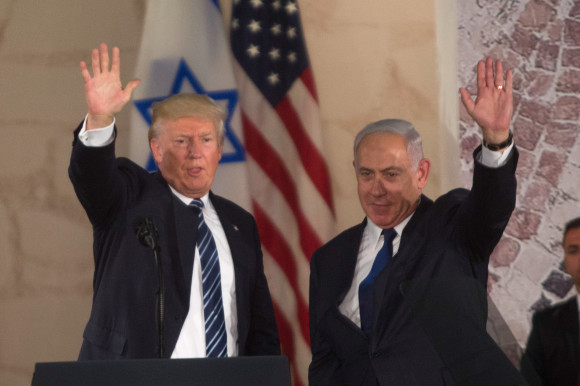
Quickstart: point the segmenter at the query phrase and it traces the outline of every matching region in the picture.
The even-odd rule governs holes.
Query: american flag
[[[315,85],[303,37],[297,1],[265,0],[234,0],[230,29],[232,50],[236,60],[233,64],[241,108],[252,210],[257,222],[263,247],[265,268],[275,307],[283,353],[289,357],[294,385],[306,385],[308,365],[311,359],[308,322],[309,259],[314,251],[333,236],[335,220],[329,173],[323,156],[322,141]]]

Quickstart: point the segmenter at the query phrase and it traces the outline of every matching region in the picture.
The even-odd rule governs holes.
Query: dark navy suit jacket
[[[99,148],[86,147],[77,139],[79,127],[75,133],[69,175],[77,195],[93,226],[94,254],[93,304],[89,320],[85,329],[79,359],[155,358],[157,354],[156,300],[157,272],[152,250],[140,244],[135,234],[135,224],[141,219],[151,216],[158,229],[165,288],[165,351],[167,356],[171,355],[188,312],[193,264],[196,240],[196,214],[174,195],[160,173],[150,173],[128,159],[115,157],[114,144]],[[238,323],[238,341],[239,355],[280,355],[279,338],[271,299],[263,268],[261,245],[254,217],[232,202],[210,192],[210,199],[219,217],[230,247],[234,266]]]
[[[311,260],[310,301],[310,323],[312,362],[309,368],[310,386],[331,385],[455,385],[500,385],[525,384],[518,372],[486,332],[487,308],[486,288],[489,256],[499,240],[515,206],[516,184],[515,175],[518,153],[515,148],[506,165],[496,169],[475,162],[473,190],[457,189],[442,196],[434,202],[422,195],[420,204],[402,233],[399,251],[376,279],[374,293],[374,329],[369,337],[338,309],[352,283],[356,261],[366,221],[345,231],[315,252]]]
[[[567,301],[535,313],[532,319],[532,329],[528,338],[526,349],[521,361],[521,371],[531,385],[556,386],[580,385],[579,373],[580,367],[580,340],[578,306],[576,296]]]

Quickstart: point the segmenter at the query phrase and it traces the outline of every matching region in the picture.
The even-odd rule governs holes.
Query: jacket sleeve
[[[73,147],[68,173],[78,198],[93,225],[98,226],[112,219],[114,214],[123,206],[127,199],[128,185],[123,177],[123,172],[118,167],[115,155],[114,143],[101,147],[86,147],[78,138],[81,126],[75,129]],[[125,173],[129,177],[131,173]]]
[[[312,360],[308,372],[309,386],[333,386],[342,385],[343,383],[339,376],[340,363],[330,346],[322,336],[318,325],[318,321],[320,317],[317,312],[319,307],[317,301],[319,299],[318,282],[318,270],[316,267],[316,251],[311,260],[310,288],[309,319],[310,337],[312,356]]]
[[[465,247],[469,256],[476,261],[483,263],[486,270],[489,256],[499,241],[515,207],[517,182],[515,174],[518,157],[518,152],[515,146],[505,165],[497,168],[488,167],[474,160],[474,173],[472,188],[468,196],[459,209],[457,227],[457,234]],[[477,152],[482,148],[477,148],[474,153],[475,160]]]

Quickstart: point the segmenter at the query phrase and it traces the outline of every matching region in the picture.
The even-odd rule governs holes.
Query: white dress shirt
[[[339,311],[360,327],[360,316],[358,292],[360,284],[369,274],[377,254],[384,244],[382,229],[372,222],[367,216],[367,224],[364,230],[357,257],[353,280],[350,288],[345,297],[339,306]],[[482,146],[482,151],[475,156],[477,161],[488,167],[496,168],[504,165],[512,151],[514,144],[512,143],[503,153],[498,151],[492,151]],[[398,252],[402,233],[407,224],[413,216],[414,212],[394,228],[397,234],[393,241],[393,255],[392,260],[397,258],[396,253]]]
[[[381,228],[375,224],[367,216],[367,224],[364,230],[355,267],[354,278],[350,288],[341,304],[339,306],[339,311],[350,319],[359,327],[361,327],[358,292],[360,284],[368,275],[370,272],[376,256],[384,243],[384,239]],[[413,215],[409,216],[394,228],[397,233],[393,241],[392,257],[391,260],[394,260],[398,251],[403,230]]]
[[[217,248],[220,267],[222,293],[227,339],[227,357],[237,356],[238,352],[237,310],[235,284],[235,276],[232,256],[226,236],[216,211],[209,199],[209,195],[207,194],[201,198],[204,204],[202,212],[206,223],[213,235]],[[196,245],[192,277],[189,311],[184,323],[171,358],[193,358],[206,356],[205,335],[205,327],[203,309],[203,296],[199,250]],[[96,147],[106,146],[114,141],[114,122],[110,125],[101,129],[86,130],[86,118],[79,134],[79,139],[85,146]],[[193,200],[181,194],[170,186],[174,195],[187,205]]]
[[[237,325],[237,310],[235,286],[235,279],[233,261],[230,248],[224,231],[218,216],[207,194],[201,198],[204,204],[202,211],[204,219],[212,234],[216,244],[220,268],[222,295],[227,338],[227,351],[228,357],[237,356],[238,352],[237,340],[238,336]],[[189,311],[184,323],[171,358],[181,358],[206,357],[206,352],[203,293],[199,250],[196,245],[195,251]],[[173,193],[187,205],[193,200],[184,196],[170,187]]]

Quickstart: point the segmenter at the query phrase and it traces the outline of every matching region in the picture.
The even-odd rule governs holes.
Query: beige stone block
[[[13,177],[19,178],[27,175],[36,173],[47,166],[47,160],[49,149],[46,142],[51,138],[51,134],[42,129],[31,121],[8,121],[0,120],[0,142],[3,145],[0,154],[0,175],[2,178]],[[2,186],[6,189],[6,184]]]
[[[5,294],[8,288],[14,285],[15,279],[16,254],[12,247],[14,244],[13,239],[14,235],[12,231],[12,222],[7,209],[5,205],[0,202],[0,287]]]
[[[71,2],[64,0],[55,0],[40,2],[29,0],[13,1],[9,22],[3,32],[3,39],[0,48],[0,59],[3,69],[0,73],[0,83],[2,87],[0,98],[0,112],[3,116],[36,119],[46,122],[51,119],[60,120],[78,116],[72,126],[84,115],[86,108],[84,103],[83,86],[79,65],[80,60],[90,61],[91,49],[104,42],[119,46],[122,50],[121,76],[125,82],[133,77],[135,63],[140,42],[144,5],[144,1],[120,2],[105,1],[100,3],[80,2]]]
[[[0,365],[0,385],[23,386],[30,386],[31,384],[32,374],[27,370],[20,371],[10,368],[4,368]]]
[[[28,373],[30,382],[35,362],[64,361],[76,360],[82,341],[82,333],[90,311],[91,296],[65,295],[60,294],[56,296],[39,293],[33,297],[0,299],[0,342],[0,365],[5,369],[18,369],[18,374],[11,375],[11,371],[3,371],[1,376],[19,378],[22,373]]]
[[[517,304],[513,307],[503,309],[509,314],[514,314],[515,310],[522,308],[527,304],[531,304],[538,298],[537,287],[537,283],[529,279],[526,275],[514,270],[511,274],[509,278],[505,283],[505,289],[512,302]]]
[[[95,45],[103,41],[121,46],[138,47],[144,13],[144,0],[117,2],[119,1],[106,0],[99,2],[89,2],[85,1],[73,2],[66,0],[51,0],[39,2],[34,0],[19,0],[14,2],[11,18],[12,21],[5,33],[6,41],[3,46],[4,54],[25,53],[40,55],[49,55],[52,64],[63,61],[52,55],[56,52],[86,52],[86,43]],[[76,62],[77,58],[68,58]],[[87,56],[90,58],[90,50]]]
[[[436,75],[434,41],[434,8],[432,2],[426,2],[425,7],[411,12],[397,2],[376,2],[354,6],[350,3],[338,4],[334,1],[302,2],[304,31],[317,83],[325,85],[319,89],[322,110],[325,104],[333,107],[333,116],[350,119],[367,111],[388,109],[394,102],[399,114],[407,114],[409,97],[418,98],[425,92],[430,95],[429,101],[436,101]],[[421,104],[419,114],[429,111]]]
[[[567,163],[564,166],[558,186],[559,189],[564,193],[563,198],[565,205],[571,209],[567,216],[561,219],[564,222],[576,216],[580,216],[580,212],[578,209],[578,201],[580,201],[580,193],[578,189],[578,183],[580,180],[580,169],[577,164]],[[577,153],[577,157],[572,159],[580,160],[580,153],[576,150],[580,148],[580,142],[579,140],[575,148]]]
[[[15,119],[24,119],[38,122],[38,124],[75,117],[79,120],[85,115],[86,109],[84,100],[82,80],[80,76],[80,71],[76,67],[49,67],[45,64],[38,64],[32,59],[23,63],[3,61],[3,70],[0,74],[0,81],[3,91],[0,95],[0,113],[4,116]]]
[[[555,235],[551,236],[556,240],[561,241],[561,236],[566,222],[572,219],[580,216],[580,212],[578,206],[578,202],[580,198],[578,191],[578,182],[580,179],[580,175],[577,167],[573,164],[568,164],[565,168],[565,174],[567,174],[561,181],[559,185],[559,191],[550,207],[550,210],[544,218],[544,224],[551,224],[561,231],[559,236]]]
[[[18,225],[21,231],[20,239],[23,256],[23,279],[27,286],[35,288],[51,288],[57,290],[69,289],[74,288],[90,292],[91,279],[93,267],[92,248],[92,234],[89,228],[84,227],[59,215],[59,213],[47,210],[30,208],[21,210],[17,216]]]
[[[526,276],[534,286],[532,286],[536,289],[541,289],[541,283],[546,277],[547,273],[556,268],[557,264],[546,252],[543,248],[532,241],[519,244],[522,248],[517,259],[514,264],[514,270]],[[533,303],[538,298],[535,289],[529,299],[529,301]]]

